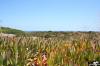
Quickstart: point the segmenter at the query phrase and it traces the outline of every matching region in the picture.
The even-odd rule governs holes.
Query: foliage
[[[0,66],[28,66],[35,62],[34,59],[35,58],[37,58],[37,62],[41,65],[43,66],[42,63],[42,55],[45,54],[47,55],[47,62],[48,66],[89,66],[86,64],[90,61],[98,60],[99,62],[100,58],[100,39],[99,41],[100,37],[100,33],[86,33],[82,32],[84,33],[76,32],[78,33],[65,33],[67,37],[47,37],[49,38],[45,37],[38,37],[34,36],[28,37],[30,36],[26,37],[28,36],[22,37],[24,36],[20,37],[16,37],[12,38],[6,37],[1,37],[0,40]],[[62,34],[64,34],[63,32]]]

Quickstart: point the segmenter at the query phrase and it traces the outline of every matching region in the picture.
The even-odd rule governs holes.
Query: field
[[[33,65],[38,66],[88,66],[88,62],[93,61],[100,61],[100,33],[98,32],[78,32],[66,33],[68,32],[62,33],[62,32],[50,34],[53,32],[47,32],[45,36],[41,36],[45,33],[42,34],[41,31],[38,35],[38,33],[34,35],[34,33],[30,35],[33,35],[31,36],[27,35],[29,36],[7,37],[0,37],[0,66],[35,66]],[[41,32],[41,35],[40,34]]]

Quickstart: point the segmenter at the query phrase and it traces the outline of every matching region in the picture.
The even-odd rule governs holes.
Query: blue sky
[[[15,28],[27,31],[50,31],[48,30],[55,31],[100,31],[100,0],[0,0],[0,24],[3,26]]]

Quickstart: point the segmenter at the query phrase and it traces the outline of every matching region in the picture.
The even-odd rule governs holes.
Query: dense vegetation
[[[72,31],[68,32],[60,31],[58,32],[54,31],[56,32],[52,31],[43,31],[45,32],[41,31],[37,31],[39,32],[29,32],[28,34],[35,37],[43,37],[48,38],[53,37],[64,38],[68,38],[72,37],[77,38],[83,34],[85,34],[92,38],[96,36],[95,35],[96,33],[100,34],[99,32],[91,32],[93,31],[85,32],[70,32]]]
[[[60,32],[57,33],[53,32],[48,33],[46,32],[42,33],[38,32],[37,35],[39,34],[43,37],[37,36],[39,37],[36,37],[36,33],[32,35],[35,35],[35,37],[26,37],[26,36],[10,38],[6,37],[1,37],[0,40],[0,66],[32,66],[32,64],[36,64],[37,63],[42,66],[44,66],[43,63],[42,55],[45,54],[47,59],[45,62],[47,65],[48,66],[88,66],[88,62],[91,61],[96,61],[94,60],[100,61],[100,33],[98,32],[73,32],[69,33],[65,32],[64,33]],[[44,37],[41,35],[45,34],[45,33],[49,35],[53,35],[54,34],[59,36],[48,37]]]
[[[38,64],[40,66],[46,66],[45,64],[47,64],[47,66],[84,66],[88,66],[88,62],[91,61],[100,61],[100,33],[98,32],[54,32],[48,31],[50,32],[32,32],[26,33],[28,34],[24,36],[11,38],[7,37],[0,37],[0,66],[32,66],[34,64]],[[46,56],[45,62],[44,62],[42,57],[43,55],[47,55]]]

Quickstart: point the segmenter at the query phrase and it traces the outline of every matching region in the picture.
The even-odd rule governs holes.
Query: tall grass
[[[42,55],[45,54],[46,54],[47,58],[47,62],[46,60],[48,66],[88,66],[88,62],[91,61],[96,60],[100,61],[100,44],[98,40],[93,39],[85,37],[85,39],[83,35],[81,36],[77,39],[71,38],[64,39],[55,37],[48,38],[38,37],[16,37],[12,38],[6,37],[1,37],[0,40],[0,66],[32,66],[30,65],[34,63],[34,58],[37,58],[37,62],[38,62],[40,66],[44,66],[42,64]]]

